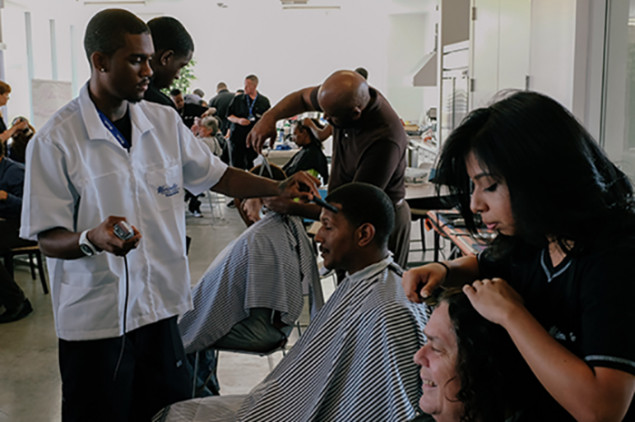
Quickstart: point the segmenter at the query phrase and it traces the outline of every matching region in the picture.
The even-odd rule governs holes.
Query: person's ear
[[[108,71],[109,67],[109,57],[101,52],[96,51],[91,54],[90,58],[91,64],[93,68],[100,72],[104,72]]]
[[[165,50],[160,54],[159,59],[159,61],[160,65],[165,66],[174,58],[174,50]]]
[[[362,114],[362,108],[358,106],[357,106],[352,109],[351,118],[352,120],[356,120],[360,118]]]
[[[375,228],[372,224],[368,223],[362,223],[356,230],[356,242],[359,247],[366,247],[372,243],[374,239],[375,235]]]

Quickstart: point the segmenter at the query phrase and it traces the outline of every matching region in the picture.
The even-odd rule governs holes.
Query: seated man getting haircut
[[[323,209],[320,218],[322,226],[316,236],[326,268],[346,270],[347,275],[302,336],[272,372],[246,396],[207,397],[177,403],[166,409],[158,420],[171,421],[201,420],[220,421],[344,421],[365,420],[400,421],[412,419],[416,416],[420,384],[412,357],[423,343],[423,330],[426,319],[426,306],[413,304],[407,300],[401,286],[400,271],[388,250],[387,243],[394,224],[394,207],[387,194],[372,185],[352,183],[335,189],[326,199],[338,212]]]
[[[226,349],[267,353],[285,344],[295,322],[300,315],[303,305],[303,285],[309,289],[311,303],[319,309],[324,302],[320,290],[310,288],[313,283],[319,283],[319,276],[314,251],[300,218],[268,212],[261,219],[258,212],[262,206],[262,199],[251,198],[243,201],[247,216],[254,224],[233,241],[216,257],[192,292],[194,308],[184,314],[179,323],[179,327],[187,354],[199,353],[200,370],[196,371],[202,382],[197,382],[200,389],[206,385],[212,393],[218,393],[219,387],[216,377],[216,360],[214,349]],[[265,171],[261,176],[281,180],[286,179],[282,169],[271,165],[272,176]],[[196,395],[209,395],[209,391],[199,391]],[[255,167],[251,172],[259,175],[259,167]]]

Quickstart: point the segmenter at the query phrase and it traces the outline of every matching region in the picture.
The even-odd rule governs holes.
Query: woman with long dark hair
[[[531,92],[518,92],[488,107],[472,111],[445,142],[437,169],[438,181],[448,186],[469,229],[474,233],[477,219],[499,234],[491,245],[477,257],[463,257],[452,261],[429,264],[405,273],[403,284],[410,300],[420,301],[439,285],[461,285],[473,306],[481,315],[505,329],[542,386],[527,398],[527,420],[634,420],[633,397],[635,390],[635,308],[631,305],[635,294],[635,217],[632,186],[628,179],[608,158],[588,133],[564,107],[546,96]]]

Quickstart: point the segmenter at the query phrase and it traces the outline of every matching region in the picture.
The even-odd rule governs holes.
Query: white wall
[[[259,90],[274,103],[293,90],[319,83],[334,70],[362,66],[369,70],[369,82],[395,103],[396,110],[404,119],[415,120],[423,113],[422,89],[407,86],[405,76],[413,72],[409,65],[423,57],[421,51],[433,44],[434,26],[426,14],[432,9],[437,0],[334,0],[328,3],[342,5],[340,10],[283,10],[279,0],[225,0],[228,8],[218,8],[215,1],[199,0],[147,0],[145,6],[124,6],[146,21],[158,15],[172,15],[183,23],[194,38],[196,66],[194,72],[198,79],[193,83],[193,88],[202,87],[208,99],[212,96],[217,82],[224,80],[232,90],[241,88],[246,74],[255,73],[261,80]],[[59,71],[59,79],[71,81],[76,74],[75,89],[79,88],[89,77],[88,64],[83,52],[82,41],[86,24],[92,15],[106,6],[85,6],[81,0],[6,0],[2,15],[4,40],[7,45],[5,56],[7,82],[13,86],[8,116],[29,113],[27,61],[25,47],[24,11],[30,11],[33,25],[34,63],[34,78],[51,79],[49,19],[56,19]],[[420,18],[421,27],[411,22],[408,27],[416,32],[411,36],[392,25],[391,15],[404,15],[414,13]],[[403,57],[403,62],[392,64],[388,57]],[[71,45],[76,51],[74,66],[71,57]],[[70,25],[74,26],[75,39],[71,39]]]
[[[434,34],[433,30],[436,17],[434,13],[406,13],[390,15],[388,46],[400,46],[409,45],[410,49],[406,51],[400,48],[388,49],[387,55],[388,70],[387,87],[383,92],[390,100],[394,108],[400,112],[402,119],[417,122],[421,121],[426,111],[431,107],[436,107],[438,102],[438,89],[434,87],[412,87],[412,75],[419,70],[418,66],[424,56],[434,50]]]
[[[8,0],[1,11],[3,40],[6,46],[4,53],[5,63],[5,79],[12,87],[11,98],[7,107],[8,111],[5,117],[7,123],[16,115],[31,116],[30,88],[26,38],[25,13],[29,11],[32,29],[33,67],[33,78],[38,79],[52,79],[50,20],[54,18],[56,29],[57,63],[58,80],[71,81],[74,70],[77,72],[80,86],[89,77],[89,70],[81,42],[85,26],[89,18],[98,9],[79,7],[76,0],[60,0],[39,2],[35,0],[16,2]],[[71,57],[71,50],[75,50],[77,66],[73,68]],[[71,40],[71,25],[75,25],[76,40]]]
[[[603,135],[605,140],[604,146],[609,156],[615,160],[619,160],[628,158],[631,174],[635,171],[635,160],[631,151],[628,157],[622,155],[627,151],[628,127],[627,122],[634,117],[626,114],[630,110],[627,106],[629,93],[628,78],[628,45],[629,41],[628,32],[629,6],[627,1],[622,2],[612,2],[610,10],[611,25],[609,31],[610,46],[607,52],[607,58],[610,64],[605,80],[606,98],[605,122]]]
[[[471,75],[474,80],[474,86],[470,98],[471,107],[476,108],[488,105],[499,91],[509,89],[525,89],[526,78],[529,73],[531,0],[515,0],[511,2],[504,0],[473,0],[472,4],[476,7],[476,19],[472,21],[471,56]]]
[[[603,143],[601,131],[602,125],[602,107],[604,67],[605,53],[605,40],[606,0],[587,0],[588,21],[586,41],[587,41],[586,72],[585,100],[579,98],[575,99],[580,102],[584,101],[584,120],[585,126],[594,138]]]
[[[570,109],[573,101],[573,80],[574,64],[576,0],[533,0],[531,13],[530,68],[530,89],[548,94]]]

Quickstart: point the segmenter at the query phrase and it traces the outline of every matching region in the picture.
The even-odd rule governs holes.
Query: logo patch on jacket
[[[164,185],[158,187],[157,189],[157,193],[163,195],[167,197],[170,197],[179,193],[181,191],[176,183],[170,186]]]

